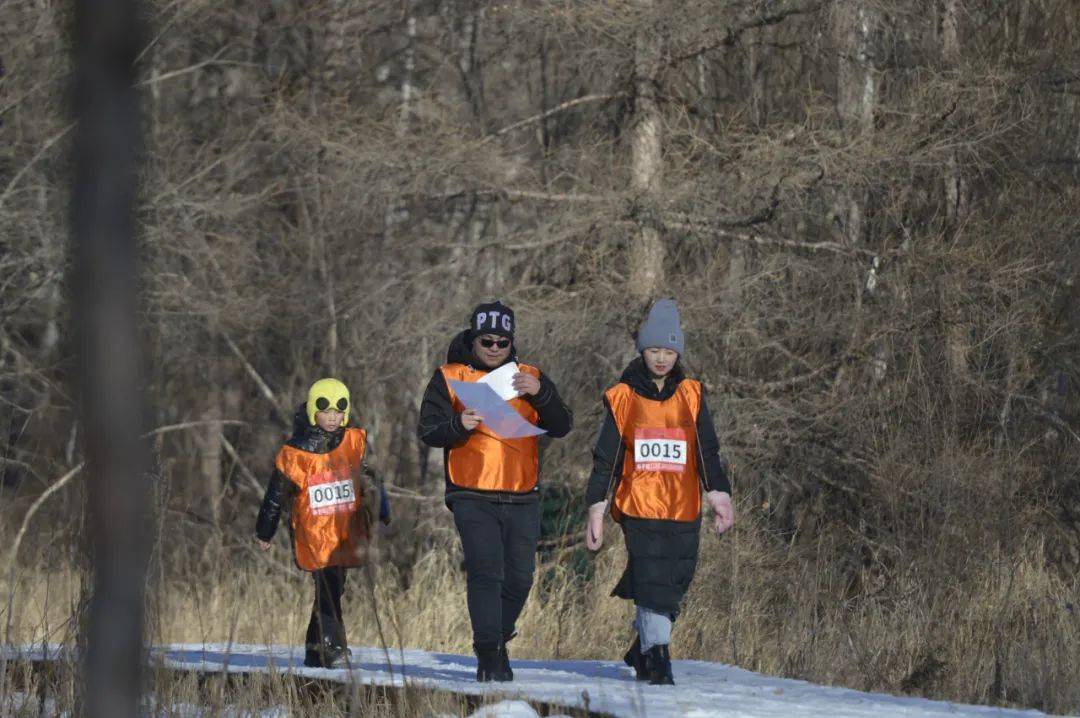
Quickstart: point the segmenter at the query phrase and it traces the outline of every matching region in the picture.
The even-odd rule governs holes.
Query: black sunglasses
[[[504,349],[510,346],[512,340],[506,339],[495,340],[484,338],[480,338],[479,341],[482,347],[489,348],[496,346],[501,349]]]
[[[320,397],[316,400],[315,404],[318,410],[323,411],[327,410],[330,406],[330,401],[324,397]],[[348,400],[343,397],[336,402],[336,410],[343,412],[348,408]]]

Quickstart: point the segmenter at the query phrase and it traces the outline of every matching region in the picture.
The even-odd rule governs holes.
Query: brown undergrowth
[[[1080,688],[1073,670],[1080,645],[1080,620],[1075,607],[1080,581],[1051,568],[1038,537],[1022,537],[1018,545],[988,553],[972,550],[962,556],[926,555],[895,556],[891,566],[845,566],[834,559],[850,536],[826,531],[792,545],[769,531],[760,510],[744,506],[740,527],[722,539],[703,533],[699,571],[675,629],[673,652],[677,658],[725,662],[765,673],[869,690],[921,695],[958,701],[1035,707],[1063,713],[1080,707]],[[153,643],[239,643],[300,645],[312,596],[309,578],[293,567],[282,543],[266,556],[242,544],[226,541],[186,560],[171,560],[150,577],[151,612],[147,626]],[[632,636],[630,604],[608,595],[625,562],[618,530],[609,525],[607,546],[583,570],[582,555],[572,547],[541,563],[532,595],[519,624],[520,635],[511,645],[515,657],[612,659],[620,656]],[[352,571],[344,602],[350,644],[469,653],[470,637],[459,545],[449,541],[443,550],[429,551],[413,566],[407,587],[391,561],[383,561],[374,572]],[[30,564],[18,572],[10,639],[12,643],[69,642],[71,612],[78,603],[79,578],[72,570],[51,571]]]

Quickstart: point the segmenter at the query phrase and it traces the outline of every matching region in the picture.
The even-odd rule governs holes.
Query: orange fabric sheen
[[[356,428],[346,428],[342,441],[335,449],[325,454],[310,453],[287,445],[281,448],[276,458],[276,468],[298,488],[292,509],[292,524],[296,562],[303,570],[312,571],[332,566],[352,567],[361,565],[368,538],[366,523],[363,519],[360,470],[366,447],[366,431]]]
[[[538,478],[538,437],[511,439],[499,438],[481,422],[465,443],[451,448],[448,455],[447,468],[450,480],[455,486],[472,489],[521,493],[532,491],[536,486]],[[450,381],[476,382],[488,373],[463,364],[449,364],[441,367],[455,411],[460,413],[465,409],[450,386]],[[536,424],[540,415],[525,398],[519,397],[507,401],[526,421]],[[519,371],[540,378],[540,369],[519,363]]]
[[[701,384],[695,380],[683,379],[673,396],[663,401],[651,400],[639,395],[628,385],[620,383],[605,393],[624,446],[623,468],[612,509],[613,518],[618,520],[624,515],[640,518],[693,521],[699,517],[701,509],[701,489],[698,471],[698,454],[696,424],[701,405]]]

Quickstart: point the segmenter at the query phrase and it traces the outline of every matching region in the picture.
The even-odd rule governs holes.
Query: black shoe
[[[636,680],[643,681],[649,679],[645,658],[640,649],[640,637],[635,635],[635,639],[631,646],[624,656],[623,659],[626,665],[634,669]]]
[[[345,646],[323,645],[317,645],[307,644],[305,652],[304,666],[319,668],[339,668],[347,666],[352,651]]]
[[[512,669],[510,664],[507,643],[515,637],[518,633],[514,632],[505,637],[499,648],[499,664],[506,681],[513,681],[514,678]]]
[[[645,665],[647,669],[649,684],[654,685],[674,685],[668,645],[661,645],[652,646],[645,654]]]
[[[343,668],[348,666],[352,655],[350,649],[344,646],[328,646],[324,651],[323,659],[325,668]]]
[[[499,673],[503,676],[495,680],[514,680],[514,669],[510,667],[510,653],[507,649],[507,645],[503,644],[499,646]]]
[[[505,648],[497,644],[490,646],[474,646],[477,659],[477,682],[488,682],[492,681],[505,682],[512,680],[512,674],[509,670],[508,661],[504,664]]]

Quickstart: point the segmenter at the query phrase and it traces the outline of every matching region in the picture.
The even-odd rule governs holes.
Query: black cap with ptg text
[[[470,332],[473,337],[485,334],[497,335],[513,340],[514,336],[515,322],[513,310],[496,300],[495,302],[478,305],[472,312],[470,318]]]

